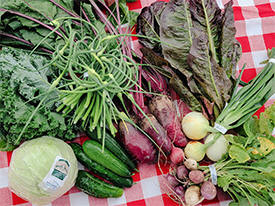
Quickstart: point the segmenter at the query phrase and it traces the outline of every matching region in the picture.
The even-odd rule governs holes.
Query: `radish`
[[[175,186],[179,185],[179,182],[176,178],[176,177],[170,174],[167,174],[166,178],[168,182],[169,185],[174,188]]]
[[[184,165],[179,165],[181,166],[178,166],[176,170],[176,174],[178,178],[178,179],[182,180],[186,179],[186,178],[188,175],[188,171]]]
[[[190,170],[196,170],[198,166],[197,161],[193,159],[189,158],[185,160],[184,163],[185,167]]]
[[[197,186],[193,185],[188,188],[187,189],[184,196],[185,197],[185,201],[187,205],[194,205],[198,204],[201,200],[200,195],[200,188]]]
[[[217,191],[215,186],[212,182],[208,181],[207,181],[203,183],[201,187],[201,193],[203,197],[207,200],[211,200],[215,198],[217,194]]]
[[[202,171],[198,170],[192,170],[191,172],[190,170],[189,177],[189,178],[193,183],[198,184],[202,183],[204,180],[204,175]]]
[[[177,147],[173,147],[172,150],[171,154],[170,155],[170,159],[173,163],[177,165],[178,164],[183,162],[184,158],[185,158],[184,153],[182,149]]]

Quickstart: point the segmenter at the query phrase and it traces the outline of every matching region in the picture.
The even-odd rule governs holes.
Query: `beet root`
[[[156,154],[157,154],[152,142],[143,134],[136,128],[131,124],[127,122],[122,122],[122,120],[119,124],[119,128],[121,139],[122,142],[125,148],[133,158],[135,158],[138,162],[143,163],[154,163],[156,160]]]
[[[149,105],[149,109],[151,112],[157,119],[167,132],[168,135],[171,140],[176,146],[183,147],[187,144],[187,139],[181,130],[180,115],[177,115],[177,111],[176,108],[171,100],[166,96],[156,96],[150,101]]]
[[[161,149],[164,153],[168,155],[170,154],[172,149],[172,145],[171,141],[167,135],[167,133],[160,123],[157,120],[152,114],[148,114],[146,118],[145,116],[141,121],[140,125],[141,127],[154,141]],[[151,123],[150,123],[148,119],[152,120],[151,121]],[[154,125],[155,129],[154,129],[152,125]]]

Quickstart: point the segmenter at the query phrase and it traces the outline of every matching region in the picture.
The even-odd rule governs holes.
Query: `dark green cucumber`
[[[135,170],[136,168],[136,166],[134,162],[132,161],[127,153],[115,139],[107,132],[106,131],[105,140],[105,147],[115,155],[123,162],[128,166],[131,171]],[[95,140],[101,144],[102,143],[102,139],[99,139],[96,134],[96,132],[85,131],[87,132],[88,137],[94,140]]]
[[[83,145],[82,145],[84,153],[91,159],[96,162],[120,176],[127,177],[131,176],[131,173],[127,166],[122,161],[106,148],[105,147],[103,152],[102,149],[102,145],[96,141],[92,140],[89,140],[85,141]]]
[[[98,175],[106,180],[110,181],[112,183],[116,186],[124,188],[125,187],[130,187],[133,185],[133,181],[132,177],[122,177],[116,174],[103,166],[92,160],[85,154],[80,144],[76,143],[69,143],[69,144],[72,148],[78,161],[84,166],[92,172]]]
[[[122,196],[123,193],[123,189],[112,185],[105,182],[95,177],[88,172],[83,170],[79,170],[75,185],[76,187],[85,193],[94,197],[100,198],[117,197],[118,197]]]

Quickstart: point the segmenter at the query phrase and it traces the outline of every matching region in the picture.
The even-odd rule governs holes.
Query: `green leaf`
[[[243,163],[248,161],[249,159],[250,161],[250,157],[248,153],[245,149],[241,147],[236,145],[232,145],[229,149],[229,157],[230,155],[231,159],[233,159],[237,160],[239,163]]]

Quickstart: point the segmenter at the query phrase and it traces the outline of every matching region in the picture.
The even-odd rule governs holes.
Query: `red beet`
[[[121,136],[121,140],[125,148],[138,162],[145,163],[154,163],[156,159],[156,154],[157,154],[152,142],[143,134],[136,128],[134,126],[127,122],[122,122],[122,120],[119,124],[119,127]]]
[[[181,129],[180,117],[180,113],[178,116],[176,108],[171,100],[166,96],[156,96],[150,101],[149,106],[149,108],[152,113],[157,118],[160,123],[164,128],[166,130],[169,137],[176,146],[183,147],[187,144],[187,139],[183,133]]]
[[[171,152],[172,148],[172,144],[170,139],[168,138],[167,133],[160,123],[157,120],[152,114],[148,114],[147,117],[149,118],[144,117],[141,121],[140,125],[143,130],[149,135],[162,150],[165,154],[169,155]],[[151,123],[150,123],[148,119],[152,120],[151,121]],[[154,125],[155,129],[154,129],[152,125]]]

